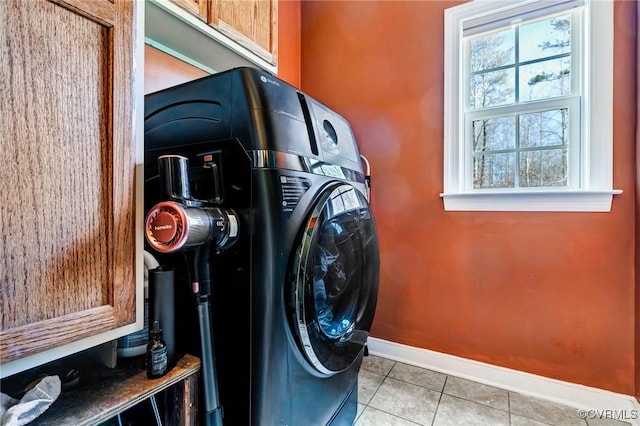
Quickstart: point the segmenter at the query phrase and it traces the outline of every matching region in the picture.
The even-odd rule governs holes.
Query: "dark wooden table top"
[[[63,392],[47,411],[33,421],[32,425],[71,425],[75,426],[88,425],[94,425],[109,419],[141,402],[151,396],[185,379],[198,372],[200,367],[200,360],[196,357],[187,354],[181,358],[171,370],[163,377],[156,379],[147,379],[144,356],[140,357],[119,360],[115,368],[97,368],[93,371],[83,372],[81,383],[77,389],[71,391]]]

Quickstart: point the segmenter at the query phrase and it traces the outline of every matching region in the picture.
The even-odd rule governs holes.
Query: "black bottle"
[[[166,374],[168,366],[167,351],[166,343],[162,339],[162,331],[160,327],[159,321],[154,321],[153,326],[150,332],[150,340],[147,346],[146,362],[147,376],[148,378],[153,379],[161,377]]]

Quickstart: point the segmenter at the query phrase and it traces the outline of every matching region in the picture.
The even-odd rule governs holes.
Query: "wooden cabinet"
[[[277,43],[277,0],[266,1],[262,0],[211,0],[208,15],[208,23],[232,39],[271,63],[276,65]]]
[[[208,4],[211,0],[172,0],[173,2],[204,21],[207,22],[208,16]]]
[[[137,16],[142,9],[130,0],[32,0],[28,1],[0,1],[0,77],[3,81],[0,108],[0,128],[3,162],[0,171],[2,198],[0,205],[0,316],[0,374],[10,374],[16,362],[63,347],[60,356],[118,337],[141,327],[140,314],[136,315],[136,293],[141,294],[141,274],[136,272],[136,265],[141,265],[141,244],[136,237],[136,203],[141,197],[135,175],[140,158],[142,139],[136,140],[137,131],[142,85],[137,76],[137,50],[143,47],[135,33]],[[48,359],[35,357],[42,363]]]
[[[277,63],[278,2],[278,0],[171,0],[176,4],[198,17],[229,38],[273,65]]]

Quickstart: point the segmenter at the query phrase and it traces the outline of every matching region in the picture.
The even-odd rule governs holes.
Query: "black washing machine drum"
[[[302,231],[293,260],[291,301],[294,307],[294,334],[298,340],[298,345],[305,357],[316,370],[325,375],[333,375],[347,369],[358,357],[366,343],[376,306],[379,276],[379,242],[373,215],[365,196],[349,184],[334,184],[325,189],[313,208]]]

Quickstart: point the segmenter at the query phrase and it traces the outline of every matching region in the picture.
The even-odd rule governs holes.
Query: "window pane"
[[[568,145],[568,128],[569,116],[567,107],[562,109],[546,111],[520,115],[519,131],[520,147],[523,148],[537,147],[564,146]]]
[[[519,54],[520,62],[527,61],[570,52],[571,50],[571,19],[570,15],[562,16],[520,26],[519,41]]]
[[[501,105],[510,104],[515,102],[514,80],[514,68],[510,68],[502,70],[472,75],[470,79],[470,108],[474,109],[478,109]]]
[[[492,151],[506,149],[511,149],[515,148],[515,116],[507,116],[498,118],[482,120],[477,120],[472,123],[474,135],[473,146],[475,152]]]
[[[520,170],[519,172],[520,186],[524,187],[561,186],[567,186],[568,166],[568,162],[567,149],[552,149],[550,150],[520,152]]]
[[[514,187],[515,175],[515,153],[503,153],[487,155],[482,155],[474,157],[474,171],[473,184],[474,188],[507,188]]]
[[[492,69],[515,63],[514,46],[514,29],[508,29],[503,31],[487,34],[483,34],[475,37],[470,40],[470,68],[472,72]]]
[[[570,72],[571,62],[570,57],[556,59],[543,61],[534,63],[520,67],[519,96],[519,102],[550,98],[569,95],[571,94],[571,79]]]

